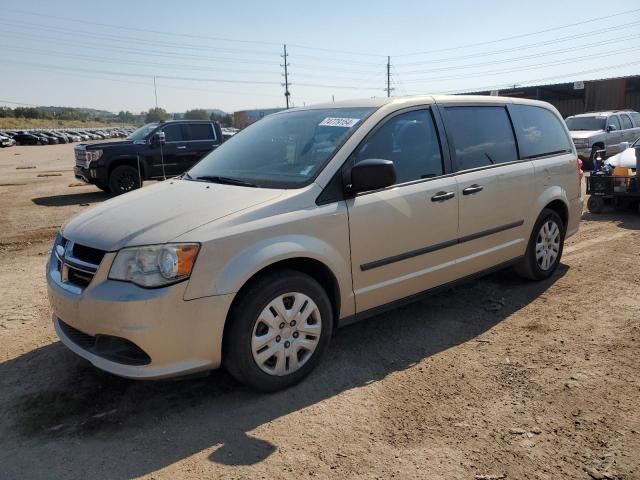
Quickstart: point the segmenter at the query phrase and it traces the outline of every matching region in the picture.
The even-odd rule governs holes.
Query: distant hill
[[[39,108],[43,110],[52,112],[59,113],[64,111],[73,110],[80,112],[85,113],[93,117],[108,118],[112,118],[116,116],[116,114],[112,112],[90,108],[61,107],[59,106],[42,106],[37,108]]]

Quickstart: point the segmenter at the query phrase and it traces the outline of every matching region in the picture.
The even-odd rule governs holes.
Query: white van
[[[224,366],[237,378],[256,389],[268,391],[287,387],[305,377],[317,364],[335,328],[416,298],[432,289],[509,266],[534,281],[551,276],[560,261],[564,240],[578,230],[583,205],[576,151],[560,114],[548,103],[498,97],[426,96],[394,99],[371,99],[293,109],[268,116],[230,139],[181,176],[112,199],[71,219],[57,235],[47,270],[48,289],[56,331],[65,345],[100,368],[124,377],[146,379],[177,376]]]

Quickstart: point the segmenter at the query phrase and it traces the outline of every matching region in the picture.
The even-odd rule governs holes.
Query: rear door
[[[511,118],[506,104],[443,105],[443,115],[459,189],[459,237],[456,249],[461,276],[466,276],[493,267],[523,254],[530,231],[530,225],[525,224],[526,215],[531,209],[533,198],[531,184],[534,171],[532,161],[519,159]]]
[[[613,125],[616,129],[606,133],[606,142],[605,147],[606,151],[606,155],[609,156],[619,153],[621,149],[620,143],[624,141],[624,133],[622,129],[622,124],[618,115],[612,115],[607,119],[606,126],[608,130],[609,125]]]
[[[185,170],[189,168],[199,161],[216,147],[220,143],[216,137],[216,134],[211,123],[190,123],[186,125],[189,136],[189,153],[188,160],[189,164]]]
[[[640,128],[634,126],[630,116],[624,113],[620,113],[619,116],[621,121],[622,127],[622,141],[632,143],[637,137],[640,131]]]
[[[397,185],[381,190],[361,193],[347,201],[350,231],[353,287],[356,299],[356,309],[359,313],[414,294],[455,279],[455,260],[453,248],[456,242],[458,226],[458,201],[456,181],[450,170],[446,146],[441,144],[436,126],[437,116],[427,107],[395,113],[377,126],[352,155],[350,165],[371,158],[393,160],[397,176]]]

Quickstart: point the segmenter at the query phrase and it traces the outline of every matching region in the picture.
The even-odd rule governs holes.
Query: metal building
[[[520,87],[490,91],[470,92],[464,94],[489,95],[496,95],[541,100],[551,103],[559,110],[563,117],[585,112],[624,109],[629,109],[640,111],[640,75],[622,77],[597,80],[534,86]]]

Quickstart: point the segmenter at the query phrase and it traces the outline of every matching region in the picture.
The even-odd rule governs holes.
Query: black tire
[[[517,274],[524,278],[532,280],[542,280],[551,276],[555,271],[561,260],[565,237],[566,227],[558,214],[554,211],[550,209],[543,209],[536,222],[532,231],[524,258],[520,263],[515,266],[515,270]],[[559,243],[556,257],[550,265],[545,269],[539,264],[536,253],[536,245],[540,235],[542,226],[550,222],[555,223],[559,230]]]
[[[594,145],[591,150],[590,156],[588,160],[583,165],[584,169],[589,170],[593,170],[595,165],[595,160],[597,155],[597,151],[603,149],[603,147],[595,145]]]
[[[119,195],[137,189],[141,187],[141,180],[137,169],[129,165],[121,165],[114,168],[109,175],[109,187],[112,194]]]
[[[280,390],[296,384],[314,369],[326,348],[331,336],[333,324],[333,316],[331,303],[327,294],[323,288],[315,279],[301,272],[282,269],[259,277],[251,282],[239,295],[235,301],[228,318],[223,341],[223,364],[229,373],[239,381],[258,391],[269,392]],[[300,293],[310,298],[317,305],[320,318],[321,331],[315,349],[298,369],[293,372],[279,376],[264,372],[253,357],[252,342],[254,334],[261,325],[259,319],[262,312],[274,299],[291,292]],[[283,337],[277,336],[278,342],[288,343],[282,333]],[[286,336],[289,339],[300,337]],[[289,365],[288,358],[285,364]],[[279,315],[276,320],[280,322]]]
[[[599,214],[603,211],[605,204],[604,197],[591,195],[587,202],[587,207],[589,211],[594,214]]]

